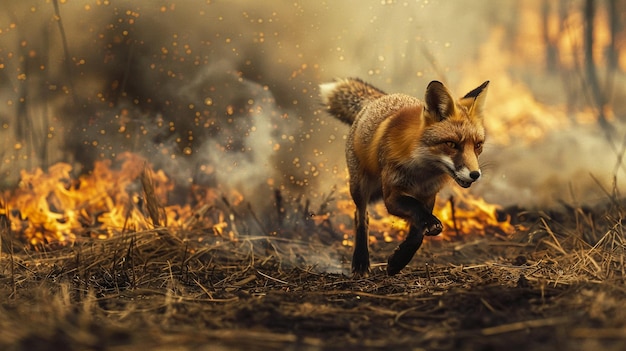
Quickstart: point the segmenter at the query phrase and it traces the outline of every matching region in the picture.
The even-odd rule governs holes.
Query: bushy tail
[[[384,95],[384,92],[365,82],[357,78],[339,79],[335,82],[320,84],[320,94],[323,102],[326,106],[328,112],[343,122],[349,124],[353,123],[358,113],[368,101],[374,100]]]

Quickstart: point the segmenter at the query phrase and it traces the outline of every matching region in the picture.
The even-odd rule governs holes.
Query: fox
[[[453,180],[461,187],[468,188],[483,175],[478,161],[486,138],[483,113],[489,81],[483,83],[459,99],[454,99],[448,88],[441,81],[433,80],[426,87],[424,101],[412,96],[400,93],[388,94],[358,78],[344,78],[319,85],[319,92],[326,112],[350,126],[345,149],[345,153],[349,176],[349,191],[356,208],[354,216],[355,234],[351,269],[353,276],[367,276],[370,272],[367,205],[382,199],[389,214],[402,218],[409,224],[409,231],[405,239],[388,258],[387,275],[392,276],[400,272],[410,261],[421,245],[424,237],[439,235],[443,229],[441,221],[432,214],[437,194],[443,186]]]

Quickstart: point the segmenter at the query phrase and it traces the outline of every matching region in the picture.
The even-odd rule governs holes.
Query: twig
[[[432,278],[430,273],[429,264],[427,263],[425,263],[425,266],[428,279],[432,284],[436,284],[435,283]]]
[[[135,236],[132,236],[127,250],[126,257],[124,260],[123,264],[123,268],[126,270],[130,270],[132,274],[132,287],[136,287],[137,283],[137,279],[136,274],[134,267],[134,262],[132,256],[132,251],[135,245]]]
[[[324,291],[312,291],[308,294],[325,295],[338,297],[337,296],[345,295],[365,297],[384,300],[401,301],[406,301],[407,299],[406,293],[399,296],[389,295],[375,294],[362,291],[346,290],[328,290]],[[411,302],[426,301],[430,301],[440,298],[435,296],[427,296],[425,297],[411,297]],[[324,286],[344,284],[347,282],[345,281],[338,281],[338,282],[331,284],[324,285]],[[352,279],[350,282],[354,282]]]
[[[236,227],[235,218],[241,218],[240,214],[233,208],[226,196],[222,195],[221,197],[222,201],[226,206],[230,212],[228,216],[231,226],[232,231],[233,231],[238,237],[239,233]],[[248,229],[246,225],[246,231],[249,232],[249,227]],[[266,234],[266,231],[262,233]]]
[[[180,275],[182,280],[184,275],[186,271],[188,274],[188,265],[186,264],[187,258],[188,260],[187,254],[188,256],[188,242],[185,242],[185,246],[183,252],[183,254],[180,265]]]
[[[548,225],[546,221],[542,218],[540,219],[546,231],[550,236],[553,240],[554,242],[551,246],[557,249],[561,254],[565,255],[567,251],[565,251],[556,237],[556,236],[552,230]],[[550,244],[552,243],[546,242],[546,244]]]
[[[591,173],[590,174],[590,175],[593,180],[609,199],[612,203],[618,207],[620,206],[620,205],[616,198],[607,190],[605,188],[599,180]]]
[[[70,63],[71,57],[69,52],[69,48],[66,35],[63,24],[58,3],[58,0],[53,0],[53,2],[55,13],[55,18],[59,27],[60,32],[62,40],[63,48],[65,56],[65,61],[68,78],[68,84],[70,88],[71,93],[74,105],[79,106],[77,97],[75,93],[72,76],[72,68]]]
[[[199,286],[201,290],[203,290],[206,295],[209,296],[210,299],[213,299],[213,297],[209,290],[208,289],[200,283],[197,279],[193,279],[194,282]]]
[[[124,222],[122,227],[121,234],[124,234],[128,228],[128,227],[126,226],[131,224],[129,223],[132,211],[132,206],[133,206],[131,197],[130,199],[129,197],[128,206],[128,208],[126,212]]]
[[[123,97],[127,96],[126,95],[126,87],[130,74],[134,52],[135,45],[134,41],[129,47],[128,52],[128,56],[121,85],[120,94]]]
[[[10,297],[14,299],[17,297],[17,291],[15,275],[15,269],[14,248],[13,243],[10,239],[9,244],[10,266],[12,292]]]
[[[213,205],[203,204],[201,207],[194,211],[193,215],[186,219],[182,227],[184,229],[188,229],[192,227],[197,224],[200,220],[208,211],[213,209]]]
[[[481,334],[486,336],[490,336],[522,330],[532,328],[537,328],[555,325],[564,323],[568,321],[568,318],[564,317],[555,317],[551,318],[541,319],[534,320],[524,321],[507,324],[491,327],[481,329]]]
[[[233,285],[239,287],[240,287],[255,280],[256,280],[256,276],[252,274],[245,278],[232,284]]]
[[[144,168],[140,176],[142,187],[144,192],[146,208],[154,226],[156,227],[163,226],[167,226],[167,218],[162,207],[159,202],[154,189],[154,184],[151,173],[150,168],[144,163]]]
[[[276,212],[277,210],[278,227],[281,228],[283,227],[285,214],[285,210],[283,207],[283,199],[281,191],[277,188],[274,192],[275,202]]]
[[[444,70],[437,63],[437,61],[434,56],[426,47],[427,46],[422,46],[421,49],[422,53],[426,59],[433,69],[437,74],[439,76],[443,83],[446,83],[446,78],[445,80],[446,75]]]
[[[268,275],[261,272],[262,271],[257,270],[257,273],[266,278],[272,280],[286,285],[290,285],[290,283],[286,282],[286,281],[275,278],[272,277]]]
[[[497,313],[497,311],[485,298],[481,297],[480,300],[483,305],[492,313]]]
[[[423,311],[419,313],[419,319],[433,319],[442,320],[448,317],[442,315],[438,315],[433,313],[443,308],[438,306],[428,311]],[[423,306],[413,306],[397,313],[394,318],[394,323],[399,324],[403,324],[403,328],[409,326],[400,322],[401,318],[408,313],[419,309],[423,309]]]
[[[449,198],[449,201],[451,209],[451,216],[453,224],[454,229],[455,231],[455,235],[458,237],[460,237],[460,232],[457,224],[456,217],[455,206],[454,197],[452,194]]]
[[[261,230],[265,235],[269,235],[269,233],[264,226],[252,208],[251,204],[249,203],[247,203],[247,205],[248,209],[252,216],[254,220],[254,221]]]

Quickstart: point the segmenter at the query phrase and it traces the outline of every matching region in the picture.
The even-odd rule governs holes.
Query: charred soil
[[[177,232],[166,228],[121,234],[108,240],[85,239],[70,247],[37,252],[24,249],[24,243],[13,238],[6,229],[3,234],[0,273],[2,300],[0,307],[0,348],[7,350],[132,350],[140,348],[159,350],[280,349],[306,349],[369,348],[451,350],[593,350],[623,350],[626,337],[626,295],[623,266],[625,251],[621,204],[616,202],[590,210],[572,208],[554,213],[524,213],[525,226],[512,235],[478,234],[450,240],[427,240],[412,261],[399,275],[390,278],[384,273],[386,258],[398,243],[379,243],[372,245],[373,263],[371,276],[358,280],[320,266],[317,261],[336,261],[340,268],[349,267],[350,248],[341,245],[341,238],[331,243],[319,227],[309,227],[310,232],[286,232],[273,236],[242,236],[234,239],[198,232]]]

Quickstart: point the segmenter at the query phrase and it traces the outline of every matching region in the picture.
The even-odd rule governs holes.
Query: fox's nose
[[[474,181],[478,179],[479,178],[481,174],[480,175],[480,171],[471,171],[469,175]]]

